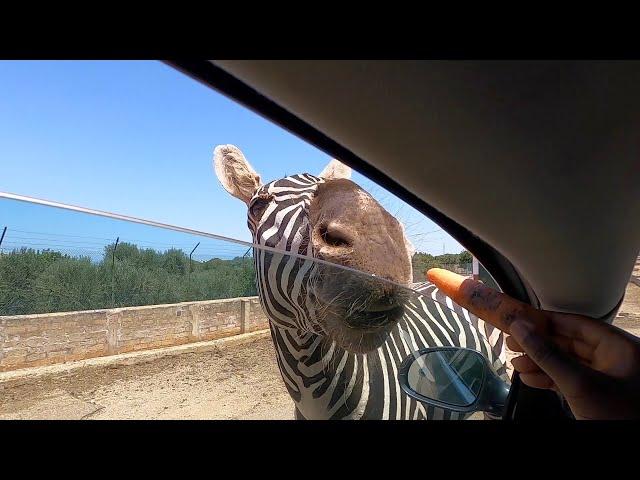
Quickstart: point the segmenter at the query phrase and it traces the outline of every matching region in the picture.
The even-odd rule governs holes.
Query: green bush
[[[96,262],[87,257],[76,257],[49,250],[20,249],[0,256],[0,315],[12,315],[173,303],[188,301],[207,300],[257,295],[253,258],[236,258],[229,260],[213,259],[204,262],[192,261],[190,270],[188,257],[182,250],[172,249],[162,252],[151,249],[141,249],[127,242],[118,244],[113,256],[114,244],[106,246],[101,260]],[[416,253],[413,258],[414,281],[425,281],[425,271],[435,267],[462,270],[471,268],[471,253],[464,251],[459,254],[448,254],[436,256],[425,253]]]
[[[426,281],[426,271],[432,268],[443,268],[461,273],[471,274],[472,262],[472,255],[465,250],[458,254],[446,254],[434,256],[430,254],[420,252],[416,253],[412,259],[414,282]]]
[[[181,250],[171,249],[161,253],[152,249],[140,249],[135,245],[127,243],[117,244],[114,257],[114,244],[106,246],[101,260],[93,263],[89,257],[76,257],[49,250],[20,249],[0,256],[0,315],[12,315],[133,306],[249,296],[256,295],[253,260],[249,258],[237,258],[230,260],[215,259],[205,262],[193,261],[189,270],[189,257]]]

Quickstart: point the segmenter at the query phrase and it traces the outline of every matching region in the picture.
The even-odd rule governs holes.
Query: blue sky
[[[239,146],[265,181],[300,172],[319,173],[330,159],[327,155],[261,117],[160,62],[142,61],[0,61],[0,191],[25,195],[155,220],[249,241],[244,204],[226,193],[215,178],[211,162],[213,147],[228,142]],[[62,212],[0,199],[0,226],[8,225],[6,245],[49,243],[90,248],[101,241],[118,236],[157,246],[188,245],[195,239],[168,232]],[[391,212],[407,225],[408,235],[419,250],[436,254],[462,251],[458,243],[421,214],[361,175],[354,173],[352,179],[374,195]]]

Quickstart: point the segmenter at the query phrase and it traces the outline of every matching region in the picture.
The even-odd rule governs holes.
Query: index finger
[[[427,272],[428,279],[455,302],[478,317],[496,327],[504,332],[509,333],[511,323],[518,318],[525,319],[534,325],[536,331],[544,334],[548,331],[550,320],[543,312],[493,289],[476,280],[470,279],[444,269],[434,268]]]

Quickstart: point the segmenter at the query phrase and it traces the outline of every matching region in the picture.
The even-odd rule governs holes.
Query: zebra
[[[306,173],[291,175],[265,184],[237,146],[220,144],[214,151],[214,170],[223,187],[232,195],[244,201],[248,208],[247,225],[253,237],[256,283],[261,305],[268,319],[278,366],[285,386],[294,403],[296,419],[460,419],[465,415],[425,405],[404,394],[398,382],[398,366],[410,354],[421,348],[449,345],[472,348],[482,353],[501,377],[508,380],[504,334],[453,302],[428,281],[411,285],[413,292],[398,286],[411,284],[413,247],[407,239],[402,224],[381,207],[375,199],[350,180],[351,169],[335,159],[317,176]],[[368,274],[356,274],[352,269],[360,270]]]

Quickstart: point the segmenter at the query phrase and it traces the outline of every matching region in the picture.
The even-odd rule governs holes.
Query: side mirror
[[[502,416],[510,386],[497,376],[484,356],[475,350],[455,347],[440,347],[419,350],[404,360],[399,371],[399,383],[406,394],[425,404],[457,412],[469,413],[481,411]]]

